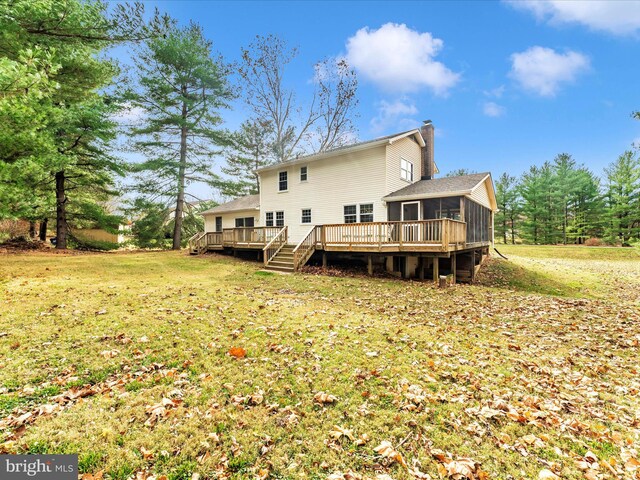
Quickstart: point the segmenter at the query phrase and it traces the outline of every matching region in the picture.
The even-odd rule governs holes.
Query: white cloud
[[[500,86],[492,89],[483,91],[484,95],[488,97],[490,97],[501,98],[505,91],[505,87],[506,86],[502,85]]]
[[[506,108],[493,102],[485,102],[483,106],[483,112],[486,116],[493,117],[500,117],[506,113]]]
[[[434,60],[443,46],[443,41],[434,37],[428,32],[421,33],[408,27],[404,24],[387,23],[375,31],[366,27],[361,29],[348,39],[346,45],[348,62],[357,70],[360,75],[388,91],[401,92],[412,92],[427,87],[437,94],[444,94],[459,81],[460,75],[452,71],[442,63]]]
[[[124,103],[122,110],[118,111],[113,117],[116,122],[126,124],[131,124],[136,123],[145,117],[145,111],[143,108],[134,106],[129,103]]]
[[[532,12],[538,19],[547,21],[553,25],[571,23],[584,25],[593,30],[603,31],[617,35],[627,35],[637,33],[640,29],[640,2],[633,0],[595,0],[577,1],[555,0],[519,0],[507,2],[514,7]]]
[[[378,114],[370,122],[373,133],[380,133],[388,130],[392,128],[396,130],[408,130],[412,128],[416,128],[421,123],[411,117],[418,113],[418,110],[414,103],[405,98],[390,102],[383,100],[377,104]]]
[[[590,61],[588,57],[575,51],[568,51],[564,53],[558,53],[552,49],[538,46],[534,46],[523,52],[511,54],[512,67],[510,76],[520,83],[522,87],[541,96],[555,96],[561,85],[574,82],[578,75],[588,70],[590,66]]]

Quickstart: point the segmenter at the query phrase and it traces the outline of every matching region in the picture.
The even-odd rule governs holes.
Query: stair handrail
[[[303,239],[297,244],[293,251],[294,270],[297,271],[308,260],[315,250],[317,240],[316,237],[316,226],[313,226],[307,233]]]
[[[206,232],[198,232],[189,238],[188,242],[190,251],[196,251],[196,248],[199,247],[199,243],[202,238],[206,235]]]
[[[284,226],[265,246],[263,249],[263,254],[264,264],[266,267],[269,263],[277,254],[288,241],[288,227]]]

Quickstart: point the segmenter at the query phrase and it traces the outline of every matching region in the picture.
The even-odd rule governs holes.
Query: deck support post
[[[323,252],[322,255],[322,268],[325,269],[327,268],[327,256],[326,252]]]
[[[453,279],[453,283],[455,286],[456,281],[457,271],[457,254],[454,252],[451,257],[451,268]]]
[[[437,283],[439,278],[439,257],[433,257],[433,281]]]
[[[475,272],[476,268],[475,267],[476,249],[473,249],[471,253],[471,283],[474,283],[475,279]]]
[[[419,258],[418,256],[418,272],[419,280],[424,280],[424,257],[420,256]]]
[[[370,254],[368,257],[367,263],[367,267],[368,275],[371,276],[373,275],[373,266],[372,257]]]

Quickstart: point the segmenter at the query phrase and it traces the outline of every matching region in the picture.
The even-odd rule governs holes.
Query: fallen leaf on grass
[[[561,478],[558,476],[550,470],[548,469],[544,469],[540,471],[538,476],[539,480],[555,480]]]
[[[230,349],[228,353],[232,356],[236,358],[242,358],[246,357],[247,352],[244,348],[238,347],[234,347]]]
[[[337,401],[337,397],[333,395],[331,395],[321,391],[315,394],[313,400],[318,403],[321,404],[329,404],[333,403]]]
[[[373,450],[379,455],[383,457],[397,462],[407,468],[407,465],[404,460],[401,454],[395,450],[390,442],[386,441],[382,441],[380,445]]]
[[[333,439],[338,440],[343,437],[345,437],[354,442],[355,438],[352,430],[338,426],[334,426],[333,430],[329,432],[329,434]]]

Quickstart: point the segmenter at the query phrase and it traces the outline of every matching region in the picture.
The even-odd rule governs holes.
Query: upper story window
[[[371,203],[367,204],[360,204],[359,206],[360,222],[373,222],[373,205],[374,204]]]
[[[287,191],[288,189],[288,172],[286,171],[282,171],[280,172],[279,173],[279,179],[278,190],[281,191]]]
[[[344,208],[344,222],[345,224],[350,223],[356,223],[357,221],[357,206],[355,205],[345,205]]]
[[[310,224],[312,220],[311,219],[311,209],[302,209],[301,214],[301,223],[304,224]]]
[[[308,178],[308,168],[307,166],[304,166],[300,167],[300,181],[302,182],[306,182]]]
[[[273,227],[274,225],[274,212],[266,212],[265,215],[265,225],[268,227]]]
[[[402,157],[400,161],[401,163],[401,170],[400,174],[401,178],[407,181],[412,182],[413,182],[413,163],[412,163],[407,160],[403,158]]]

